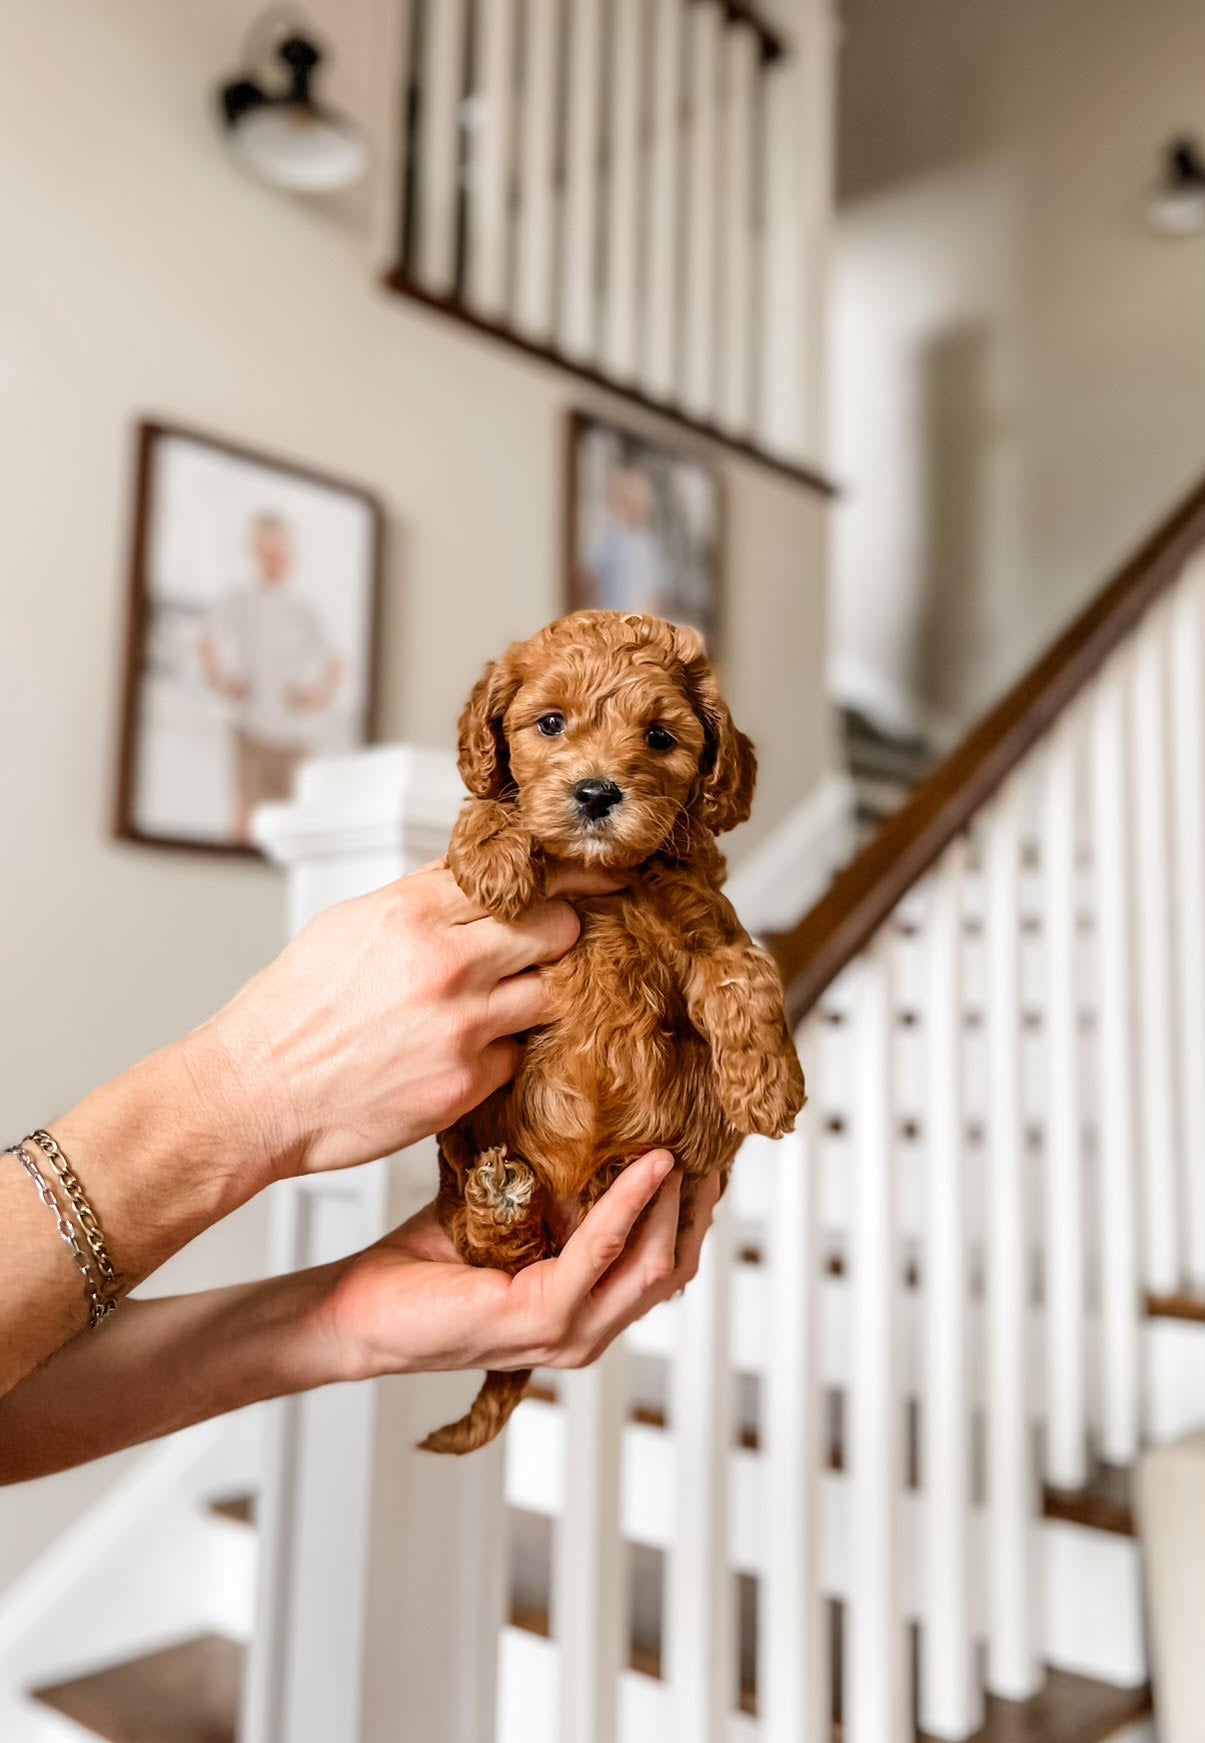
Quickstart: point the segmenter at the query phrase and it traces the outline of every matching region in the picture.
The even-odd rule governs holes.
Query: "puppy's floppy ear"
[[[701,822],[715,834],[723,833],[746,821],[750,814],[757,772],[756,752],[751,740],[736,728],[729,710],[720,693],[700,638],[694,630],[679,628],[675,632],[678,656],[684,668],[688,692],[705,732],[705,742],[694,799],[694,809]]]
[[[503,726],[504,713],[517,692],[520,682],[512,650],[498,661],[489,663],[471,693],[459,720],[458,757],[459,771],[470,793],[480,799],[498,799],[511,783],[509,756]]]

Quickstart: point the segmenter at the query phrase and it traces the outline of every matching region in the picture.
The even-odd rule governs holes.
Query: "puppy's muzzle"
[[[572,795],[579,813],[590,822],[599,822],[606,818],[623,799],[622,789],[613,781],[596,778],[588,778],[576,782],[572,789]]]

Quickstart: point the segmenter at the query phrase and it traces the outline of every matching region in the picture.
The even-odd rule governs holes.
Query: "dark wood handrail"
[[[1062,635],[887,821],[792,930],[772,935],[768,942],[782,972],[792,1024],[803,1019],[841,971],[857,956],[906,892],[931,865],[1086,682],[1205,539],[1205,481],[1175,511]]]

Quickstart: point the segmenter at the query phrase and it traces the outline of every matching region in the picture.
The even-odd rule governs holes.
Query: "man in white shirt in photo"
[[[292,588],[293,550],[289,527],[279,516],[262,512],[252,520],[248,535],[256,579],[228,594],[216,607],[200,640],[198,658],[207,684],[232,705],[236,769],[236,793],[233,835],[240,845],[250,841],[250,818],[257,804],[290,797],[296,767],[312,747],[305,721],[328,708],[343,677],[343,662],[330,650],[317,611]]]

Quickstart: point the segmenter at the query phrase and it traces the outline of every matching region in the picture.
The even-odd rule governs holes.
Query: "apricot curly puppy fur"
[[[695,632],[638,615],[585,611],[560,619],[486,668],[460,719],[459,766],[470,795],[450,841],[449,866],[464,893],[499,918],[516,918],[541,897],[550,861],[630,871],[630,887],[616,896],[582,902],[580,941],[548,970],[555,1018],[529,1036],[515,1079],[440,1136],[440,1216],[463,1259],[513,1272],[559,1250],[571,1222],[629,1162],[656,1146],[672,1150],[683,1173],[682,1222],[688,1219],[700,1181],[716,1171],[725,1179],[744,1136],[780,1136],[791,1129],[805,1099],[803,1077],[784,1015],[781,985],[772,959],[752,943],[720,889],[726,868],[713,838],[749,816],[756,772],[754,746],[735,728]],[[423,1443],[432,1451],[463,1453],[484,1445],[501,1432],[531,1375],[491,1372],[468,1414]]]

